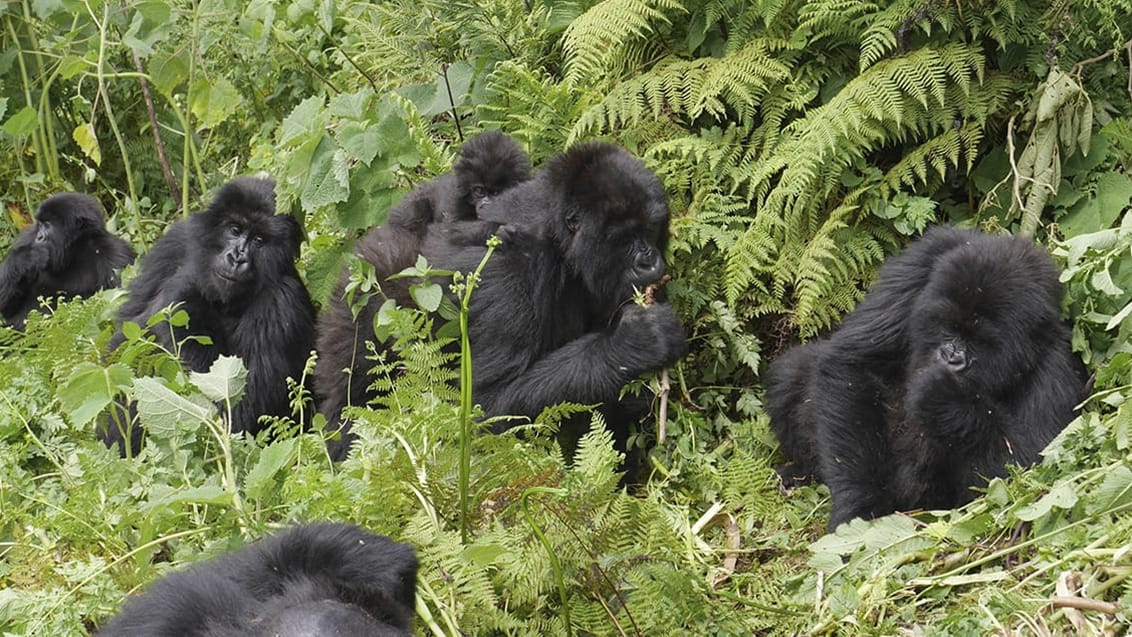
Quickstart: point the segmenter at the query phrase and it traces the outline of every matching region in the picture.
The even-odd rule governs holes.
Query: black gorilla
[[[222,187],[205,210],[173,225],[142,260],[139,275],[130,283],[128,300],[119,311],[119,322],[131,321],[144,326],[150,317],[166,307],[176,303],[190,315],[188,328],[172,328],[164,323],[151,328],[156,341],[170,351],[174,340],[180,343],[181,362],[192,371],[206,371],[220,354],[240,357],[249,372],[243,397],[233,409],[232,431],[258,432],[258,416],[291,414],[285,378],[299,379],[314,341],[314,307],[294,264],[300,249],[300,229],[293,217],[275,214],[274,183],[269,179],[239,178]],[[110,426],[105,439],[108,445],[122,441],[121,432]],[[120,331],[111,339],[110,348],[115,349],[124,339]],[[131,433],[131,449],[137,450],[141,432]],[[211,344],[202,344],[187,336],[209,336]]]
[[[411,230],[422,237],[427,225],[439,222],[470,221],[477,219],[478,213],[502,192],[530,178],[531,167],[529,158],[514,139],[500,131],[487,131],[470,139],[460,148],[460,159],[454,164],[452,172],[440,176],[417,187],[389,212],[388,224]],[[477,242],[483,242],[491,234],[489,229]],[[468,228],[457,224],[456,228]]]
[[[632,302],[634,291],[660,279],[665,271],[663,256],[667,239],[668,211],[661,182],[638,160],[614,145],[592,142],[578,145],[550,159],[537,176],[504,192],[480,213],[508,221],[511,239],[491,256],[471,300],[469,332],[473,355],[473,396],[488,416],[510,415],[536,417],[544,407],[566,401],[585,404],[602,403],[614,432],[624,432],[624,420],[638,417],[646,405],[634,397],[619,399],[621,387],[644,372],[657,370],[676,361],[687,349],[683,329],[670,306],[662,303],[641,307]],[[364,342],[383,299],[374,297],[355,322],[346,303],[338,295],[319,319],[319,360],[314,376],[316,393],[323,398],[321,410],[333,424],[344,406],[364,404],[372,397]],[[375,229],[358,244],[358,255],[374,264],[386,294],[407,306],[409,280],[383,280],[414,262],[415,247],[383,228]],[[455,239],[448,233],[430,228],[421,251],[433,267],[462,272],[474,271],[485,253],[485,246]]]
[[[37,307],[39,297],[86,297],[101,289],[118,286],[121,269],[134,261],[135,253],[127,243],[106,230],[101,209],[96,198],[78,193],[62,193],[51,196],[40,205],[35,215],[36,223],[21,232],[0,267],[0,313],[6,321],[21,330],[29,311]]]
[[[787,352],[769,367],[766,404],[774,432],[794,465],[783,470],[787,477],[811,475],[828,484],[833,498],[829,529],[856,517],[871,518],[899,510],[954,507],[974,497],[970,488],[1005,473],[1005,463],[1028,466],[1074,416],[1074,407],[1083,400],[1086,384],[1083,364],[1071,351],[1068,327],[1058,318],[1062,290],[1054,262],[1027,239],[940,227],[931,229],[883,266],[875,285],[831,337]]]
[[[97,632],[102,637],[308,637],[331,636],[386,637],[409,635],[414,608],[418,563],[412,547],[346,524],[319,523],[294,527],[235,552],[156,580],[144,594],[131,598],[120,613]]]

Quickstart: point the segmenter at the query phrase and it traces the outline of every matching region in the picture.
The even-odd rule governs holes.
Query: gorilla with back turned
[[[128,300],[119,311],[119,323],[130,321],[144,327],[150,318],[168,306],[177,305],[189,315],[188,327],[174,327],[164,322],[150,328],[156,342],[169,351],[177,351],[173,344],[178,342],[181,363],[191,371],[205,372],[221,354],[240,357],[248,372],[243,398],[233,407],[231,431],[259,432],[258,418],[262,415],[283,416],[291,413],[286,378],[299,379],[314,342],[314,307],[295,266],[301,242],[299,225],[291,216],[275,213],[274,181],[246,176],[227,183],[217,192],[207,209],[173,225],[142,260],[139,275],[130,283]],[[103,433],[106,444],[122,443],[125,455],[125,433],[112,425]],[[137,451],[141,433],[135,426],[129,433],[130,450]],[[121,329],[110,341],[111,351],[124,341]],[[189,337],[208,337],[210,344]]]
[[[1074,416],[1074,407],[1084,399],[1086,380],[1083,365],[1071,350],[1068,328],[1058,316],[1062,291],[1054,261],[1027,239],[937,226],[881,267],[876,284],[830,338],[787,351],[769,367],[766,405],[774,432],[793,464],[782,471],[786,476],[812,476],[828,484],[833,499],[829,530],[854,518],[872,518],[899,510],[954,507],[977,495],[969,488],[1006,474],[1005,464],[1029,465]]]
[[[510,237],[489,259],[471,301],[469,331],[473,360],[473,398],[488,416],[537,416],[544,407],[567,401],[585,404],[601,403],[614,434],[623,434],[629,419],[641,416],[642,401],[618,396],[623,386],[642,373],[658,370],[676,361],[686,350],[684,331],[671,307],[663,302],[643,307],[632,303],[634,292],[663,277],[668,214],[662,183],[641,162],[622,149],[606,143],[587,142],[554,157],[534,177],[507,190],[478,212],[484,222],[507,225]],[[362,405],[372,398],[365,341],[372,338],[373,317],[384,300],[376,295],[354,321],[345,301],[337,295],[320,318],[315,388],[323,400],[321,410],[333,424],[346,405]],[[374,264],[385,295],[406,306],[410,301],[407,279],[384,280],[413,262],[416,251],[378,227],[359,243],[358,256]],[[485,253],[485,246],[452,238],[442,223],[430,226],[420,251],[433,267],[467,273],[475,270]],[[344,443],[333,448],[336,456],[345,455]],[[513,423],[496,423],[497,432]]]
[[[60,193],[50,197],[41,204],[35,213],[36,223],[20,233],[0,267],[0,313],[6,322],[21,330],[29,312],[38,306],[38,297],[87,297],[102,289],[118,286],[120,270],[134,261],[135,253],[127,243],[106,230],[100,205],[94,197],[78,193]]]
[[[344,635],[360,637],[400,637],[409,635],[415,602],[415,589],[418,564],[413,548],[348,524],[318,523],[293,527],[239,550],[161,578],[143,594],[130,598],[120,613],[98,631],[100,637],[324,637]]]

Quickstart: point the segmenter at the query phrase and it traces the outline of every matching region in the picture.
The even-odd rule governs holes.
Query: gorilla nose
[[[943,363],[953,371],[961,371],[967,367],[968,363],[967,357],[963,348],[953,343],[944,343],[939,350],[939,357]]]
[[[660,279],[664,275],[665,269],[664,263],[657,252],[650,250],[637,254],[634,265],[638,280],[650,283]]]

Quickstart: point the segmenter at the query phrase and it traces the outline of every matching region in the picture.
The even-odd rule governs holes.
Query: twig
[[[458,139],[463,143],[464,137],[459,116],[452,92],[451,85],[447,73],[449,65],[445,63],[441,65],[442,75],[450,104],[453,120],[456,128]]]
[[[1020,187],[1020,183],[1022,179],[1014,155],[1015,148],[1013,138],[1013,134],[1017,112],[1011,116],[1008,123],[1007,132],[1007,136],[1008,156],[1012,173],[1014,177],[1012,185],[1012,195],[1015,203],[1018,207],[1020,215],[1025,211],[1025,206],[1021,196]]]
[[[1088,598],[1072,596],[1052,596],[1050,602],[1054,608],[1069,608],[1094,611],[1103,613],[1114,616],[1119,612],[1120,608],[1117,604]]]
[[[1102,61],[1114,56],[1121,49],[1125,49],[1132,50],[1132,39],[1121,45],[1103,54],[1077,62],[1070,71],[1070,74],[1079,75],[1083,68],[1085,66]]]
[[[661,370],[659,389],[657,396],[660,402],[658,413],[658,430],[657,434],[658,444],[664,444],[666,437],[667,412],[668,397],[670,393],[670,381],[668,368]]]
[[[135,49],[131,49],[135,68],[139,74],[139,81],[145,104],[151,129],[154,139],[160,166],[165,180],[173,201],[177,202],[178,207],[181,203],[181,198],[176,178],[172,171],[166,155],[165,146],[160,134],[152,97],[140,57]]]

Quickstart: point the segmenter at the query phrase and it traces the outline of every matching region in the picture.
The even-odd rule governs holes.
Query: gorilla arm
[[[248,370],[247,383],[243,397],[233,408],[233,431],[254,430],[259,415],[280,416],[290,414],[287,384],[281,380],[288,376],[298,381],[313,342],[315,317],[299,278],[282,278],[270,294],[257,294],[254,303],[244,311],[239,320],[241,326],[231,331],[230,350],[243,353],[245,366]]]
[[[598,332],[586,333],[536,360],[525,360],[524,353],[530,351],[528,346],[510,339],[474,339],[482,347],[480,352],[473,351],[473,357],[481,357],[476,369],[496,371],[489,378],[474,377],[476,396],[489,416],[508,415],[537,416],[544,407],[563,402],[586,404],[617,402],[623,386],[641,374],[658,370],[678,360],[687,351],[684,331],[671,307],[665,303],[642,307],[631,305],[625,309],[616,327]],[[513,362],[501,369],[506,360]]]
[[[40,271],[47,267],[48,257],[47,251],[35,241],[36,235],[34,226],[21,232],[12,246],[4,260],[0,265],[0,314],[7,318],[23,318],[17,316],[29,301],[28,296],[31,293]]]

